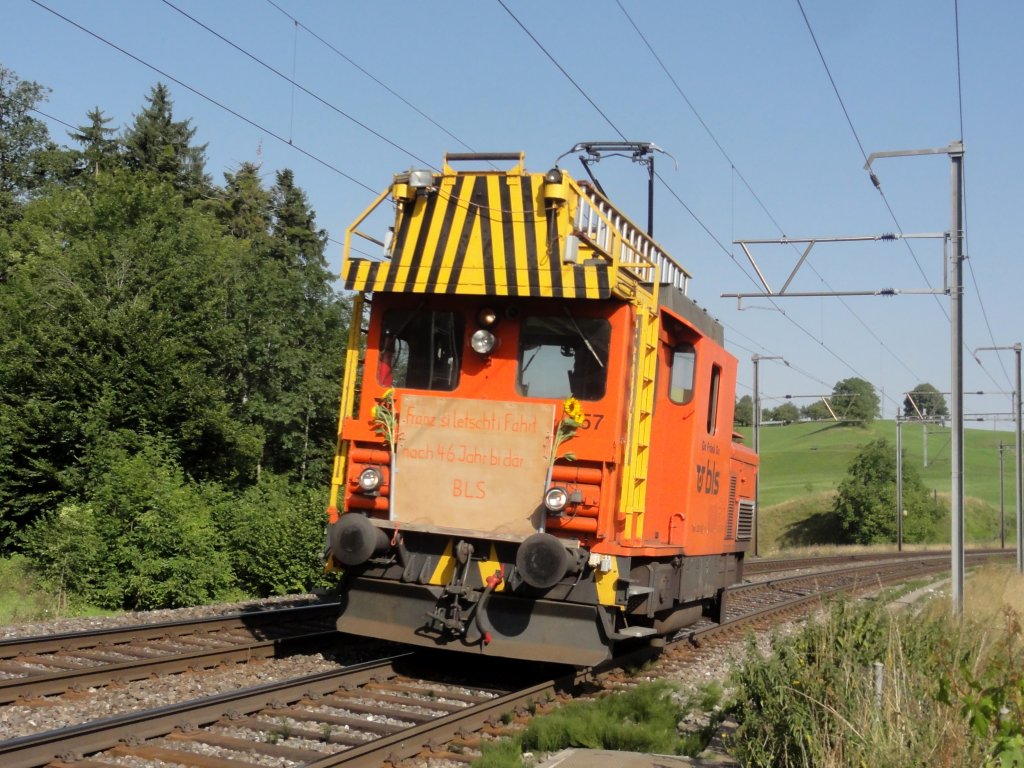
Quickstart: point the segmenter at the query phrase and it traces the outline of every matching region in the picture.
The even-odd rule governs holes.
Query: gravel
[[[265,682],[342,668],[342,662],[319,654],[260,660],[217,669],[161,676],[141,681],[78,692],[0,707],[0,731],[4,738],[13,738],[180,701],[234,690]],[[131,613],[108,617],[73,618],[47,622],[13,625],[0,629],[0,639],[44,635],[230,614],[262,606],[285,607],[307,603],[317,598],[308,595],[183,609]],[[745,639],[706,647],[693,661],[681,661],[668,653],[634,681],[657,678],[677,680],[681,685],[681,695],[688,698],[706,684],[715,681],[725,687],[731,670],[745,652]],[[324,750],[325,745],[316,746],[301,739],[290,738],[279,743]],[[757,643],[764,653],[768,651],[769,633],[760,633]],[[267,757],[260,762],[269,767],[285,765],[289,762]],[[776,633],[794,632],[799,622],[775,628]],[[120,758],[127,767],[136,763],[133,758]],[[436,766],[451,764],[446,761],[430,760]]]
[[[43,622],[11,624],[0,628],[0,640],[36,636],[41,636],[145,624],[153,624],[190,618],[206,618],[227,615],[261,607],[274,607],[283,608],[308,604],[320,599],[313,594],[303,595],[294,595],[235,603],[226,603],[188,608],[133,612],[104,617],[83,617],[59,619]]]

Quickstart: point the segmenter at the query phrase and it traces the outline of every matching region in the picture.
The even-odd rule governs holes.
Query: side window
[[[610,324],[606,319],[568,316],[533,316],[523,319],[518,357],[517,390],[523,396],[539,398],[564,398],[571,395],[581,400],[598,400],[605,395],[611,330]]]
[[[672,403],[685,404],[692,400],[695,368],[695,350],[693,344],[683,343],[675,347],[672,354],[669,387],[669,398]]]
[[[717,424],[717,415],[721,369],[719,365],[713,365],[711,379],[708,403],[707,430],[708,435],[715,435]]]
[[[460,366],[459,355],[463,342],[463,319],[461,315],[450,312],[419,310],[390,310],[385,313],[382,327],[376,376],[378,384],[389,387],[451,391],[458,386]]]

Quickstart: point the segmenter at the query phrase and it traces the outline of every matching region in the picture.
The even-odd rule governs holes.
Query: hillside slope
[[[897,424],[893,421],[878,421],[864,428],[819,422],[762,427],[760,438],[761,460],[760,488],[762,552],[794,546],[835,543],[835,524],[830,514],[832,499],[852,459],[864,444],[884,436],[895,450]],[[1013,433],[966,428],[964,442],[965,525],[968,543],[998,543],[1000,495],[999,442],[1010,447],[1004,454],[1004,502],[1007,543],[1014,546],[1014,512]],[[950,489],[950,430],[947,426],[903,424],[904,460],[916,469],[925,484],[947,508]],[[948,515],[935,531],[936,543],[950,541]],[[740,428],[747,444],[752,444],[751,429]]]

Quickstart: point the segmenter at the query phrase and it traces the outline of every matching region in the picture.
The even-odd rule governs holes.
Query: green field
[[[835,523],[829,512],[834,492],[846,474],[847,466],[863,444],[884,436],[895,449],[897,425],[892,421],[878,421],[866,427],[847,426],[818,422],[762,427],[760,437],[761,460],[760,479],[760,540],[762,553],[789,547],[831,543]],[[1006,539],[1010,547],[1014,546],[1014,514],[1013,433],[966,428],[964,442],[965,525],[968,544],[998,544],[1000,499],[999,442],[1009,446],[1004,455],[1004,478]],[[927,488],[932,489],[947,508],[951,485],[950,446],[951,431],[948,427],[907,423],[903,425],[904,460],[916,469]],[[936,543],[948,543],[950,534],[948,518],[935,530]],[[752,444],[750,428],[741,428],[746,444]]]

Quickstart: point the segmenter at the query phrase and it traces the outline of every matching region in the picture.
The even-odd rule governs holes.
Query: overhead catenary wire
[[[106,45],[182,87],[190,92],[286,145],[303,155],[373,194],[377,194],[377,190],[329,162],[285,138],[279,134],[254,120],[240,113],[167,72],[125,49],[37,0],[29,1]]]
[[[568,72],[516,15],[511,11],[503,0],[496,1],[531,40],[606,122],[624,142],[628,140],[625,135],[589,94]],[[723,253],[732,261],[749,280],[754,281],[753,277],[741,266],[729,249],[725,247],[709,228],[690,208],[659,173],[654,174],[673,197],[702,228]],[[779,307],[775,305],[784,318],[820,346],[839,362],[860,378],[865,378],[850,363],[816,337]]]
[[[80,126],[75,126],[61,119],[47,113],[35,107],[32,107],[28,109],[52,121],[60,124],[74,131],[80,130]]]
[[[408,149],[361,121],[331,102],[297,82],[292,78],[272,66],[254,54],[248,51],[168,0],[160,0],[166,5],[244,55],[265,68],[273,74],[289,83],[347,120],[406,155],[427,167],[437,170],[437,168]]]
[[[734,173],[743,183],[752,196],[783,238],[787,237],[785,230],[747,180],[682,88],[644,33],[623,5],[621,0],[615,0],[618,6],[643,43],[671,82],[674,88],[713,142]],[[843,306],[887,353],[895,360],[915,379],[921,380],[920,376],[908,366],[905,360],[894,352],[884,341],[849,304],[841,295],[839,299]],[[836,291],[813,265],[809,263],[807,265],[824,285],[831,291]],[[795,245],[791,244],[792,249],[797,250]]]
[[[981,289],[974,272],[973,263],[968,237],[969,228],[968,223],[968,194],[967,172],[965,167],[963,171],[963,185],[964,237],[965,249],[968,257],[966,260],[974,289],[978,297],[978,303],[992,346],[998,346],[994,336],[986,308],[986,303],[981,294]],[[954,15],[958,110],[961,142],[965,142],[963,96],[960,42],[959,7],[958,0],[954,0]],[[1011,378],[1004,364],[1002,356],[996,357],[1007,383],[1011,383]],[[987,371],[978,359],[972,355],[977,363],[982,369]]]
[[[797,4],[826,73],[865,163],[867,166],[867,155],[834,79],[801,0],[796,0]],[[930,290],[932,287],[909,241],[904,236],[904,231],[876,175],[872,171],[871,179],[914,261],[914,262]],[[959,38],[958,12],[956,12],[957,40],[957,65],[958,95],[960,91]],[[936,294],[932,296],[946,319],[950,319],[949,312]],[[966,233],[966,191],[964,191],[964,230]],[[961,139],[963,131],[962,108],[962,96],[960,102],[960,117]],[[996,383],[990,372],[979,363],[978,364],[991,380]],[[979,304],[988,324],[983,302],[979,294]],[[973,268],[968,257],[967,262],[973,279]],[[969,351],[968,345],[964,341],[964,349]],[[991,329],[989,325],[989,332],[991,337]]]
[[[324,38],[272,0],[265,1],[290,20],[296,27],[300,28],[353,67],[455,141],[470,152],[477,152],[475,149],[454,133],[407,99]]]
[[[796,0],[798,6],[826,74],[865,164],[867,164],[868,156],[832,74],[805,10],[801,0]],[[901,236],[905,234],[876,176],[872,173],[871,178]],[[933,288],[909,241],[901,237],[911,255],[916,266],[929,289]],[[948,312],[936,295],[935,300],[937,305],[948,320],[949,316]]]

